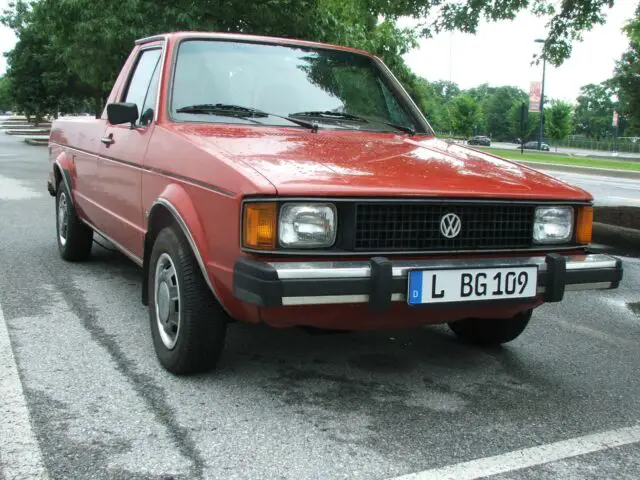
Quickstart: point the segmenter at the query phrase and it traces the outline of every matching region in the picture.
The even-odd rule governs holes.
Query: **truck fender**
[[[147,231],[145,235],[143,258],[142,303],[148,306],[148,272],[150,256],[155,238],[161,229],[168,224],[168,219],[180,228],[191,248],[206,282],[211,291],[221,306],[220,299],[212,284],[206,268],[205,259],[209,258],[205,232],[198,214],[188,194],[180,185],[170,184],[163,191],[154,202],[147,215]]]
[[[71,160],[66,152],[61,152],[53,163],[53,177],[56,184],[52,186],[55,190],[61,178],[63,180],[68,191],[72,205],[74,204],[74,193],[72,188],[72,180],[75,166],[72,159]]]

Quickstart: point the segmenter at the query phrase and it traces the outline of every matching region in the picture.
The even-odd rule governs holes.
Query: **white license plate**
[[[488,300],[525,299],[535,297],[537,292],[537,278],[538,270],[537,266],[517,267],[469,268],[409,271],[408,294],[407,298],[410,305],[463,302]]]

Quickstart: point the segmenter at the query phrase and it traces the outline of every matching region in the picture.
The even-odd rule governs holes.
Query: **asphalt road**
[[[563,181],[577,186],[591,193],[594,197],[594,202],[596,206],[636,206],[640,207],[640,178],[629,178],[598,176],[597,175],[553,170],[545,170],[542,164],[538,170],[555,177]]]
[[[33,478],[78,479],[124,478],[247,479],[388,479],[420,472],[405,479],[447,478],[472,479],[490,473],[493,479],[638,479],[640,466],[640,259],[625,257],[625,278],[620,289],[608,292],[569,293],[563,303],[538,308],[528,330],[506,348],[486,350],[460,345],[445,328],[319,336],[296,330],[280,331],[233,323],[218,372],[187,378],[175,378],[158,367],[151,344],[146,310],[140,303],[140,272],[128,259],[95,245],[92,261],[72,265],[59,259],[55,241],[54,201],[45,190],[46,148],[28,146],[0,133],[0,479]]]

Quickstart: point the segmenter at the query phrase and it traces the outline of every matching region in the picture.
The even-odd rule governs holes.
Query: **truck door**
[[[118,101],[137,104],[139,116],[135,126],[107,124],[102,140],[99,162],[100,205],[103,211],[103,217],[100,222],[105,234],[129,253],[138,258],[142,258],[145,227],[141,198],[142,165],[145,153],[154,128],[154,113],[157,107],[157,95],[161,68],[162,44],[151,44],[140,50]]]

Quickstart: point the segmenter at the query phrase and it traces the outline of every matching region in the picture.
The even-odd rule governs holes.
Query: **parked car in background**
[[[545,151],[550,151],[550,146],[546,143],[542,142],[540,146],[540,148],[538,148],[538,141],[530,141],[525,143],[523,147],[526,149],[531,149]]]
[[[476,136],[469,138],[468,142],[467,140],[468,145],[490,146],[491,145],[491,141],[489,137],[485,136]]]
[[[141,301],[148,306],[151,339],[160,364],[179,375],[213,368],[223,350],[228,323],[232,320],[281,328],[301,326],[352,331],[404,328],[446,323],[462,341],[488,345],[509,342],[525,331],[534,309],[545,303],[562,301],[568,291],[618,288],[623,266],[614,256],[590,253],[593,211],[591,194],[518,163],[438,139],[415,103],[380,59],[360,50],[288,39],[213,33],[177,33],[138,40],[117,79],[100,118],[59,118],[53,122],[49,144],[48,190],[56,199],[56,241],[61,258],[71,262],[89,258],[95,234],[104,237],[142,269]]]

